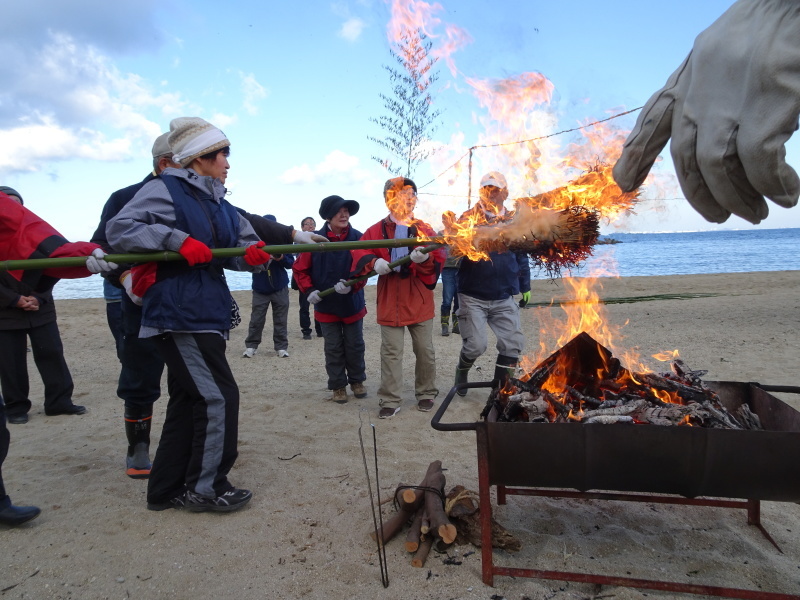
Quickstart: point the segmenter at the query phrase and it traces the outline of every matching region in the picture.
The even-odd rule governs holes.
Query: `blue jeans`
[[[442,296],[441,315],[449,315],[451,311],[451,303],[452,305],[452,312],[455,313],[459,308],[459,304],[457,290],[457,279],[458,269],[452,268],[444,268],[441,273],[442,289]]]
[[[349,324],[341,322],[320,322],[323,334],[326,368],[328,376],[328,389],[333,390],[344,388],[348,384],[363,382],[366,378],[365,367],[365,344],[363,336],[363,318]]]

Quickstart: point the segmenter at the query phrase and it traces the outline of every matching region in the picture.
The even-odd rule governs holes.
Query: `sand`
[[[381,585],[376,549],[368,534],[373,525],[358,433],[361,425],[371,458],[373,423],[377,439],[381,494],[387,498],[399,482],[419,482],[431,460],[442,459],[448,483],[478,490],[474,432],[437,432],[429,426],[432,414],[416,411],[413,396],[413,357],[407,340],[404,404],[397,417],[377,420],[380,333],[374,319],[375,286],[369,286],[365,327],[369,397],[340,405],[328,401],[321,339],[301,340],[293,291],[290,319],[290,358],[278,358],[272,348],[268,325],[261,351],[252,359],[242,359],[250,292],[235,292],[246,320],[232,335],[227,353],[241,390],[240,456],[229,478],[236,485],[254,490],[254,498],[244,510],[226,515],[145,509],[146,482],[125,477],[122,404],[115,394],[118,367],[101,300],[58,300],[59,320],[67,356],[76,384],[75,402],[90,407],[87,416],[46,417],[42,412],[41,384],[31,363],[33,407],[29,424],[11,426],[11,450],[3,469],[9,494],[16,503],[40,505],[43,515],[27,525],[1,531],[0,598],[146,599],[219,598],[406,598],[593,598],[599,591],[591,584],[496,577],[494,588],[482,584],[480,551],[472,546],[452,547],[447,556],[432,553],[423,569],[412,568],[400,538],[387,544],[389,587]],[[496,518],[523,541],[517,554],[495,551],[495,563],[509,566],[578,571],[800,594],[800,504],[762,502],[762,522],[785,553],[771,546],[740,510],[653,504],[510,497],[506,505],[494,508]],[[690,367],[708,370],[707,379],[800,385],[797,366],[800,361],[800,272],[760,273],[604,279],[603,298],[699,293],[717,296],[607,305],[608,322],[624,326],[625,346],[639,348],[643,355],[677,348]],[[440,399],[449,391],[460,347],[459,336],[440,337],[434,336]],[[476,421],[486,399],[486,392],[474,390],[447,410],[446,421]],[[556,309],[537,307],[522,312],[529,349],[538,346],[539,319]],[[680,597],[670,593],[604,586],[598,598]],[[471,374],[473,380],[491,379],[495,354],[490,334],[490,347]],[[564,285],[534,282],[533,301],[564,297]],[[154,437],[156,444],[167,400],[156,403]],[[797,409],[798,398],[783,395]],[[544,455],[520,460],[548,460]]]

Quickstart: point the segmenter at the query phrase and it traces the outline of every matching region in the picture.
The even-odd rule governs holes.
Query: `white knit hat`
[[[229,141],[223,132],[200,117],[181,117],[172,120],[170,124],[170,131],[168,141],[174,155],[172,159],[183,167],[187,166],[196,158],[230,145]]]

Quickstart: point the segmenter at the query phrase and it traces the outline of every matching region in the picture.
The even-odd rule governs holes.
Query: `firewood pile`
[[[519,379],[511,378],[502,389],[494,388],[480,417],[486,418],[492,409],[496,409],[496,420],[503,422],[533,422],[601,424],[624,423],[662,425],[686,425],[713,428],[738,429],[763,429],[758,417],[745,402],[732,413],[721,403],[717,394],[706,386],[701,378],[707,372],[690,370],[680,358],[671,362],[672,373],[637,373],[625,369],[610,351],[587,334],[581,333],[540,364],[530,373]]]
[[[383,522],[380,534],[382,543],[386,544],[408,526],[405,538],[405,550],[412,554],[411,566],[422,568],[431,550],[446,552],[450,545],[471,543],[480,547],[480,509],[477,502],[478,495],[467,490],[462,486],[455,486],[448,494],[444,495],[445,483],[441,460],[431,462],[422,481],[418,486],[399,485],[394,496],[395,513]],[[492,524],[492,546],[512,551],[520,550],[520,542],[493,519]],[[375,541],[376,535],[374,531],[371,536]]]

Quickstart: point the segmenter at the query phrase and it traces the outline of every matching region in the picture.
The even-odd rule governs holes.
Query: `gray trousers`
[[[502,300],[483,300],[459,292],[459,308],[458,312],[460,333],[462,340],[462,353],[468,360],[475,360],[485,352],[488,346],[487,323],[497,337],[497,346],[498,354],[510,357],[519,357],[524,347],[524,336],[522,332],[518,305],[512,297]]]
[[[415,355],[415,397],[418,401],[424,399],[435,399],[437,395],[435,357],[432,334],[433,330],[433,319],[402,327],[396,327],[381,325],[381,383],[378,393],[380,407],[399,407],[401,401],[405,329],[408,329],[411,336],[413,351]]]
[[[270,304],[272,305],[273,335],[274,350],[288,350],[288,337],[287,328],[289,304],[288,287],[270,294],[262,294],[253,290],[252,306],[247,338],[245,344],[247,348],[258,348],[262,340],[262,334],[266,319],[266,315]]]

